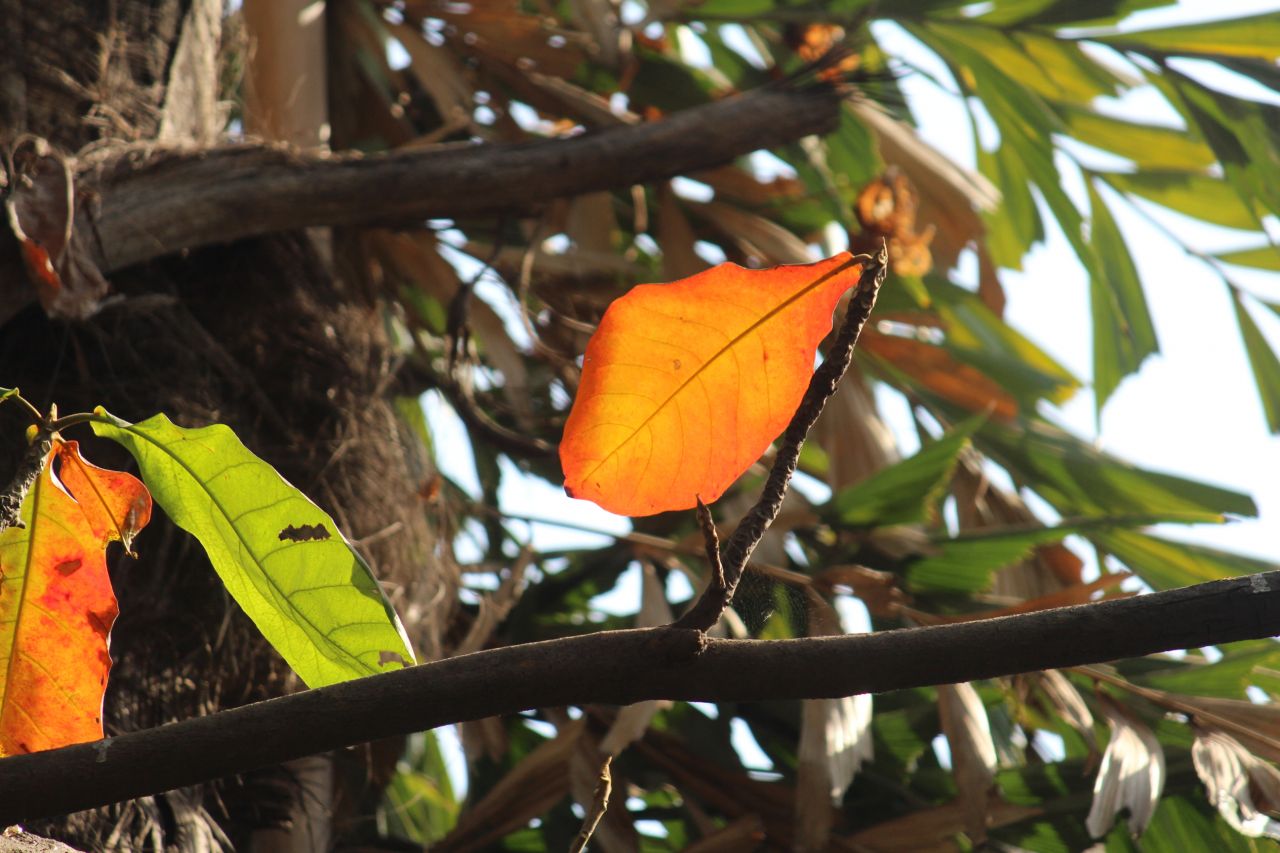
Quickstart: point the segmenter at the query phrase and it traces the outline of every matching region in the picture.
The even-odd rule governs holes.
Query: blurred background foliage
[[[1160,349],[1146,293],[1177,282],[1142,281],[1113,210],[1143,202],[1253,235],[1244,249],[1215,255],[1186,246],[1229,289],[1239,329],[1205,329],[1205,337],[1241,335],[1270,431],[1280,431],[1280,361],[1256,317],[1280,307],[1236,283],[1233,269],[1280,271],[1280,255],[1264,227],[1280,212],[1280,116],[1275,105],[1207,87],[1178,60],[1192,57],[1280,92],[1280,13],[1154,29],[1126,25],[1126,18],[1165,0],[935,0],[790,2],[786,0],[330,0],[324,51],[331,148],[373,151],[442,144],[515,143],[638,124],[759,86],[842,85],[848,92],[836,132],[675,180],[549,201],[537,217],[423,222],[422,227],[341,235],[359,273],[389,296],[386,318],[410,376],[400,408],[445,471],[423,481],[419,498],[448,533],[439,560],[464,577],[463,606],[447,654],[612,628],[664,624],[700,588],[704,566],[692,512],[640,519],[590,546],[533,542],[529,521],[506,511],[499,490],[561,484],[554,447],[574,392],[580,353],[607,304],[636,283],[677,279],[724,260],[758,268],[889,244],[893,270],[855,364],[806,446],[796,489],[760,550],[725,634],[777,638],[985,618],[1276,568],[1259,560],[1170,539],[1146,529],[1156,523],[1201,524],[1257,514],[1250,496],[1127,464],[1058,426],[1052,413],[1083,385],[1026,333],[1005,323],[1001,277],[1057,227],[1088,274],[1094,392],[1099,412],[1120,383]],[[438,732],[415,737],[373,820],[354,832],[449,850],[564,850],[578,831],[604,755],[614,755],[614,797],[591,845],[605,851],[1083,849],[1100,839],[1107,850],[1255,850],[1280,836],[1280,709],[1280,647],[1266,640],[1081,669],[832,701],[546,709],[459,726],[464,768]],[[929,71],[877,43],[886,21],[908,33],[950,71],[978,156],[973,167],[950,160],[920,139],[900,81]],[[240,87],[249,42],[263,64],[290,35],[249,17],[228,43],[228,87]],[[1147,123],[1107,104],[1140,88],[1155,92],[1181,118],[1178,126]],[[754,497],[764,468],[758,465],[713,509],[728,528]],[[921,449],[905,458],[877,406],[902,401]],[[466,432],[445,436],[419,405],[423,388],[436,411],[454,410]],[[1088,199],[1083,207],[1063,188],[1063,164],[1078,168]],[[446,475],[473,457],[476,489]],[[586,516],[554,510],[547,521],[572,529]],[[824,72],[804,70],[834,49]],[[629,576],[631,594],[608,596]]]

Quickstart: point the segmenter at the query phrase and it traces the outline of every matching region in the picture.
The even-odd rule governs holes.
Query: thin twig
[[[723,583],[713,582],[690,610],[671,626],[705,631],[715,624],[729,605],[751,555],[780,511],[790,480],[795,471],[805,438],[851,363],[854,348],[873,308],[887,269],[887,247],[883,243],[878,257],[861,256],[863,267],[857,289],[850,301],[843,323],[823,362],[815,372],[798,408],[786,430],[761,496],[730,537],[723,552]]]
[[[717,530],[709,508],[698,496],[697,501],[697,516],[704,539],[707,558],[710,571],[711,585],[723,588],[725,584],[725,578],[719,546],[719,540]]]
[[[569,848],[569,853],[582,853],[600,821],[606,812],[612,789],[611,767],[612,755],[605,757],[602,764],[596,786],[593,792],[592,803],[584,818],[582,827]]]

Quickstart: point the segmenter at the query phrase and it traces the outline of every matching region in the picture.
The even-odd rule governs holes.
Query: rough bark
[[[328,257],[302,232],[286,232],[118,270],[111,280],[116,297],[88,322],[51,321],[31,300],[31,287],[15,269],[16,247],[10,234],[0,235],[0,304],[16,310],[1,311],[0,358],[6,379],[43,407],[56,402],[64,413],[101,404],[131,420],[164,411],[187,425],[226,422],[257,452],[331,512],[354,541],[380,534],[365,550],[376,572],[393,590],[399,612],[412,615],[415,639],[426,658],[438,655],[453,603],[450,578],[432,563],[432,533],[413,491],[430,472],[406,440],[386,394],[395,367],[375,297],[363,283],[337,276]],[[13,49],[0,52],[0,117],[5,138],[28,132],[46,138],[69,157],[138,146],[163,136],[169,143],[202,143],[218,120],[214,105],[219,0],[118,0],[112,3],[9,2],[3,36]],[[112,635],[113,672],[103,712],[111,736],[287,693],[297,687],[293,676],[226,595],[197,545],[173,526],[155,522],[137,542],[142,559],[115,558],[110,569],[123,612]],[[252,831],[284,819],[297,792],[284,771],[269,770],[28,827],[88,849],[101,849],[114,831],[114,847],[173,844],[186,848],[210,841],[241,846]],[[6,481],[23,449],[21,418],[8,407],[0,411],[0,474]],[[85,439],[87,451],[103,464],[132,465],[117,449]]]

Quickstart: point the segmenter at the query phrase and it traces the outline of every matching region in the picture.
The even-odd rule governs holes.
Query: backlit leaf
[[[1129,530],[1117,530],[1090,536],[1097,545],[1117,558],[1156,590],[1170,589],[1242,575],[1278,570],[1280,565],[1199,545],[1176,542]]]
[[[100,435],[122,443],[134,456],[153,495],[174,523],[197,537],[229,592],[287,662],[310,688],[388,671],[414,662],[403,628],[367,565],[346,541],[331,518],[254,454],[224,424],[185,430],[159,415],[137,424],[127,423],[100,410],[92,428]]]
[[[769,445],[790,420],[811,376],[817,345],[830,329],[832,312],[841,295],[857,282],[861,267],[848,252],[818,263],[754,271],[729,263],[667,285],[640,285],[611,305],[587,347],[581,381],[560,448],[567,492],[620,514],[643,515],[693,507],[697,497],[713,502]]]
[[[1199,170],[1206,169],[1216,162],[1216,158],[1207,145],[1181,129],[1130,121],[1097,112],[1089,108],[1066,104],[1055,104],[1055,109],[1074,139],[1130,159],[1144,168]]]
[[[960,424],[910,458],[880,470],[865,480],[836,494],[831,501],[834,509],[843,525],[882,526],[924,521],[950,479],[958,454],[969,445],[969,436],[985,419],[985,415],[978,415]]]
[[[150,520],[151,500],[141,482],[128,474],[98,468],[81,459],[76,442],[67,442],[50,451],[23,502],[20,514],[22,525],[0,530],[0,756],[43,750],[101,738],[103,694],[111,661],[108,652],[108,635],[118,611],[107,572],[104,549],[111,540],[128,540]],[[54,473],[55,457],[59,463],[60,484]]]
[[[1172,171],[1145,171],[1134,173],[1107,173],[1100,176],[1116,190],[1135,195],[1188,216],[1223,226],[1247,230],[1257,230],[1259,220],[1227,182],[1220,178],[1194,172]]]
[[[1141,283],[1124,239],[1109,210],[1091,181],[1088,187],[1092,214],[1091,243],[1096,250],[1097,266],[1090,276],[1090,298],[1093,321],[1094,382],[1097,412],[1101,412],[1107,400],[1124,378],[1138,371],[1146,357],[1159,351],[1157,339]]]
[[[1280,248],[1268,244],[1258,247],[1221,253],[1215,255],[1219,260],[1230,264],[1272,271],[1280,272]]]
[[[1273,61],[1280,57],[1280,15],[1273,12],[1254,16],[1138,31],[1128,31],[1095,39],[1121,48],[1128,47],[1154,48],[1162,53],[1187,54],[1203,54],[1258,58]]]
[[[911,590],[962,593],[978,592],[988,587],[994,572],[1027,557],[1036,546],[1059,541],[1067,535],[1117,528],[1144,526],[1160,522],[1173,523],[1199,523],[1221,521],[1221,516],[1197,513],[1183,515],[1137,516],[1102,516],[1091,518],[1069,519],[1055,526],[1006,529],[995,528],[974,530],[952,538],[935,539],[932,544],[937,551],[909,564],[907,575]]]
[[[1231,287],[1232,301],[1246,351],[1253,373],[1269,429],[1273,433],[1280,433],[1280,360],[1249,313],[1238,290]]]
[[[1008,470],[1021,482],[1028,483],[1061,513],[1077,515],[1108,513],[1180,513],[1185,512],[1228,513],[1251,517],[1257,515],[1257,506],[1248,495],[1183,478],[1138,468],[1106,454],[1091,445],[1042,420],[1028,419],[1008,425],[992,418],[975,435],[975,444]]]

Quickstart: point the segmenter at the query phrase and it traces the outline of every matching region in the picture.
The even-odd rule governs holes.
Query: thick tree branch
[[[98,742],[0,760],[0,826],[132,798],[383,737],[532,708],[592,703],[624,704],[659,698],[716,702],[831,697],[977,679],[1264,637],[1280,634],[1280,572],[1271,572],[1131,598],[975,622],[862,635],[775,641],[713,640],[696,631],[665,628],[610,632],[480,652],[290,696]]]
[[[311,226],[355,226],[415,223],[438,217],[452,218],[529,211],[553,199],[667,178],[729,162],[738,156],[835,129],[842,97],[832,85],[810,84],[764,88],[671,115],[659,121],[592,132],[575,137],[518,145],[466,145],[365,156],[318,157],[276,148],[244,146],[202,151],[127,153],[85,177],[99,202],[83,208],[75,224],[82,234],[93,234],[97,267],[105,273],[180,250]]]

